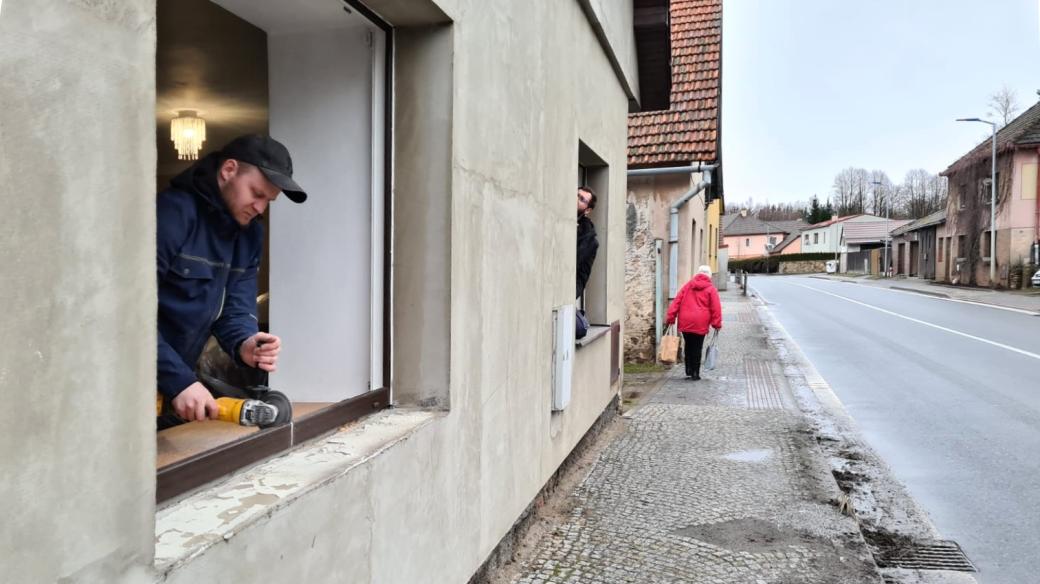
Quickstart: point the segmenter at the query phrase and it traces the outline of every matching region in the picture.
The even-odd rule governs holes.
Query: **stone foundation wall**
[[[818,259],[813,261],[780,262],[779,267],[779,274],[800,274],[823,273],[826,271],[826,262]]]
[[[655,320],[654,305],[655,265],[655,246],[653,233],[651,229],[651,212],[648,197],[636,197],[635,192],[629,191],[627,198],[626,221],[625,291],[626,312],[624,328],[623,348],[626,361],[645,362],[655,360],[654,333]]]

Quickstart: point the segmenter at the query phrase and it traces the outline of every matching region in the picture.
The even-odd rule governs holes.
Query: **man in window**
[[[578,187],[577,196],[577,287],[576,297],[581,299],[588,281],[598,248],[598,242],[594,226],[589,215],[596,205],[596,196],[590,187]]]
[[[197,378],[194,368],[211,333],[236,364],[270,372],[275,371],[281,345],[279,337],[259,331],[257,316],[257,276],[264,239],[263,228],[258,219],[281,192],[294,202],[302,203],[308,195],[292,180],[292,161],[284,145],[267,136],[249,135],[236,138],[222,149],[203,158],[172,180],[169,187],[157,196],[158,355],[157,370],[157,389],[176,415],[162,415],[158,421],[159,429],[183,422],[217,418],[218,406],[212,394]]]

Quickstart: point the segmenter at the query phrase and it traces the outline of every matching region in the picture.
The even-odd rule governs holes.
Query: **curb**
[[[807,277],[811,278],[839,282],[854,284],[858,284],[861,283],[856,280],[846,278],[825,276],[819,275],[810,275]]]
[[[952,298],[947,294],[943,293],[917,289],[909,287],[899,286],[891,285],[893,286],[889,286],[890,289],[902,291],[915,293],[923,295],[941,298]]]

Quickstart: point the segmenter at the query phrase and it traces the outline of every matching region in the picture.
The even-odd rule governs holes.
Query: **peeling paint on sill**
[[[433,420],[445,416],[444,412],[396,409],[376,414],[322,439],[295,449],[265,463],[231,475],[223,481],[159,510],[156,517],[155,567],[160,579],[173,570],[199,556],[216,543],[228,540],[258,520],[284,507],[309,492],[332,482],[409,437]]]

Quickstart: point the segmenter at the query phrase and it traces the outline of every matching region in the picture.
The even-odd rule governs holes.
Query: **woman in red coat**
[[[669,307],[666,321],[669,326],[678,319],[678,329],[683,335],[685,343],[685,368],[687,379],[700,380],[699,372],[704,339],[710,327],[720,331],[722,324],[721,305],[718,293],[711,280],[711,270],[709,266],[702,265],[695,276],[683,286]]]

